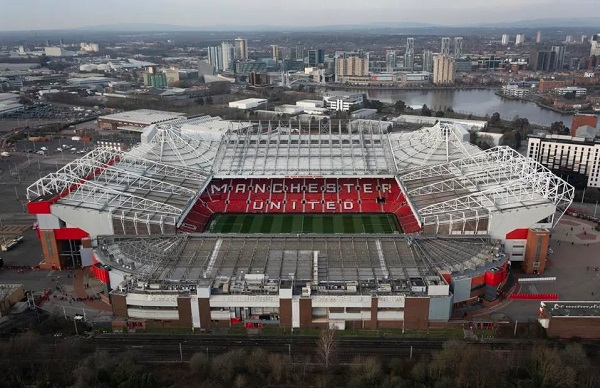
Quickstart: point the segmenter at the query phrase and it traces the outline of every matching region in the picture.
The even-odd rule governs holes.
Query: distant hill
[[[529,20],[523,20],[512,22],[488,23],[472,25],[468,27],[480,27],[478,28],[492,27],[496,28],[500,27],[509,28],[542,28],[565,27],[597,27],[600,31],[600,17],[586,17],[584,18],[545,18]]]

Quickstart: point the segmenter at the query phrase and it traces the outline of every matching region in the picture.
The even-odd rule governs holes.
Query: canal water
[[[399,100],[403,101],[409,106],[426,104],[430,108],[434,110],[445,110],[450,107],[456,112],[471,114],[478,116],[492,115],[495,111],[499,113],[502,119],[511,120],[516,116],[528,119],[530,123],[547,126],[556,121],[563,121],[566,126],[570,127],[572,119],[571,113],[565,115],[549,110],[540,108],[534,103],[522,101],[504,99],[496,95],[492,89],[474,90],[374,90],[362,91],[367,94],[369,99],[375,99],[387,103],[394,103]]]

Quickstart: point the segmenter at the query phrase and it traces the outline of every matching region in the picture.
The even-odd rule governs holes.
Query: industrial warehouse
[[[483,298],[494,302],[509,265],[521,267],[527,274],[544,272],[550,229],[556,224],[573,200],[573,187],[536,162],[504,146],[483,151],[469,143],[469,134],[460,124],[443,122],[412,132],[390,132],[384,123],[365,120],[315,127],[293,126],[289,123],[235,123],[209,117],[183,118],[150,125],[143,130],[140,144],[127,152],[98,148],[28,187],[29,212],[37,215],[46,268],[89,267],[106,284],[115,317],[137,326],[191,327],[201,329],[234,325],[259,326],[357,328],[427,328],[431,323],[447,322],[455,305]],[[380,225],[381,215],[390,215],[394,220],[394,230]],[[358,225],[349,216],[359,214],[371,219]],[[293,213],[298,223],[285,221]],[[221,226],[222,215],[232,215]]]

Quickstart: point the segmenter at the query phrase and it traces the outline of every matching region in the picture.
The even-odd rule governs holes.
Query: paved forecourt
[[[324,234],[345,233],[389,233],[400,232],[400,228],[394,215],[388,214],[218,214],[210,221],[208,231],[212,233],[263,233],[267,234],[288,233],[320,233]]]

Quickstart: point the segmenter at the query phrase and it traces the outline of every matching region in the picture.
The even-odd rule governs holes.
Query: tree
[[[500,115],[498,112],[494,112],[489,120],[489,124],[492,125],[497,125],[501,120]]]
[[[432,116],[432,112],[426,104],[425,103],[421,109],[421,115],[424,116],[430,117]]]
[[[486,135],[478,134],[477,137],[476,145],[482,150],[486,150],[495,146],[495,144],[493,139],[490,135]]]
[[[336,352],[337,345],[337,341],[335,335],[335,330],[329,328],[322,331],[319,339],[317,343],[317,355],[320,361],[322,362],[325,369],[329,369],[332,365]]]
[[[568,92],[564,94],[563,97],[568,100],[572,100],[576,99],[576,93],[574,92]]]
[[[397,113],[402,113],[405,111],[406,107],[405,101],[399,100],[394,103],[394,111]]]
[[[545,387],[568,386],[573,384],[575,376],[575,371],[570,367],[565,365],[561,359],[558,350],[554,348],[542,347],[537,347],[532,352],[529,372],[536,387]]]
[[[440,118],[445,116],[445,113],[442,111],[438,111],[435,113],[435,117],[439,117]]]
[[[377,109],[379,113],[382,109],[383,109],[384,105],[381,101],[377,100],[370,100],[366,99],[365,102],[365,106],[368,108],[373,109]]]
[[[564,128],[565,127],[563,122],[561,121],[556,121],[552,123],[550,127],[550,132],[556,134],[562,133]]]

